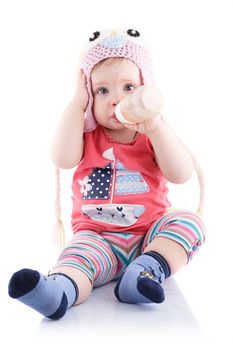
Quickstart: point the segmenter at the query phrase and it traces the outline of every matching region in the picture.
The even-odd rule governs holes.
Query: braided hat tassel
[[[56,242],[58,239],[60,249],[61,251],[64,247],[65,243],[65,232],[63,223],[61,219],[61,213],[60,194],[61,189],[60,186],[60,170],[57,166],[55,169],[56,180],[55,197],[55,215],[56,219],[55,226],[55,232]]]

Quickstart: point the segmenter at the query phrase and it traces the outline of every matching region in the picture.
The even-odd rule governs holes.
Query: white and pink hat
[[[87,87],[89,96],[89,100],[85,115],[85,126],[84,131],[86,132],[94,130],[97,126],[95,118],[92,111],[93,103],[93,99],[91,83],[91,72],[96,64],[105,59],[112,57],[124,57],[134,62],[140,70],[143,82],[143,84],[153,85],[154,80],[153,75],[150,52],[142,39],[140,34],[137,30],[131,29],[120,29],[118,30],[107,30],[94,32],[88,43],[83,51],[81,59],[81,66],[87,78]]]

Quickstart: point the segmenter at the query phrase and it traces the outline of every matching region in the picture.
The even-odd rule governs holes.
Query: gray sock
[[[69,307],[75,303],[78,297],[78,288],[75,282],[71,278],[64,274],[58,273],[47,276],[42,275],[37,271],[29,269],[23,269],[13,274],[8,286],[8,292],[11,297],[20,301],[34,309],[49,318],[57,320],[63,317]]]
[[[144,254],[134,260],[126,269],[122,277],[118,281],[115,287],[115,295],[119,301],[127,303],[159,303],[163,302],[165,298],[163,289],[160,284],[165,280],[165,274],[160,264],[154,257]]]

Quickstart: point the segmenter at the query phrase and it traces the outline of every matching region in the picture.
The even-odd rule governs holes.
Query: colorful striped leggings
[[[92,231],[80,231],[74,234],[72,238],[66,247],[62,252],[55,266],[56,269],[63,266],[68,266],[76,268],[80,270],[86,274],[92,283],[93,287],[97,287],[106,283],[112,280],[118,279],[123,273],[126,267],[138,256],[143,253],[144,249],[150,242],[158,237],[165,237],[179,243],[187,252],[188,262],[195,255],[204,241],[204,228],[200,217],[193,213],[188,211],[177,211],[168,214],[159,219],[154,223],[146,234],[138,235],[126,232],[122,233],[103,232],[99,234]]]

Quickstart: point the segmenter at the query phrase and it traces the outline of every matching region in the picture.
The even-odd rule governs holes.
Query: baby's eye
[[[126,84],[124,87],[124,91],[129,91],[127,92],[132,91],[136,89],[136,86],[132,84]]]
[[[99,88],[97,91],[98,94],[103,95],[107,93],[108,91],[106,88],[102,87],[103,88]]]

